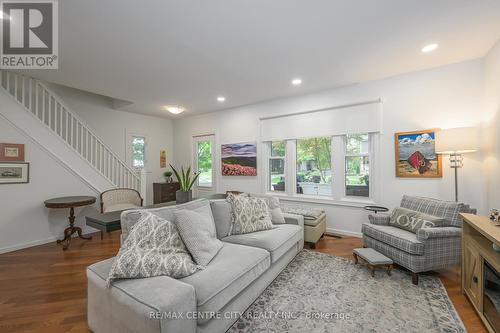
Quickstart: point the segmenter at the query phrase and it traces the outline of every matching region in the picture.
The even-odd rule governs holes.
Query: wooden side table
[[[74,208],[77,207],[87,206],[92,204],[96,202],[96,197],[90,196],[69,196],[67,197],[63,197],[50,199],[45,201],[44,203],[47,208],[70,208],[69,222],[69,226],[64,231],[64,238],[56,241],[57,243],[63,245],[63,250],[67,250],[70,244],[71,240],[71,236],[76,232],[80,238],[88,240],[93,238],[90,236],[82,236],[82,228],[74,226],[75,217],[74,214]]]

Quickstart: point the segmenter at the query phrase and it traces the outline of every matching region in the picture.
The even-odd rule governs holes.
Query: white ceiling
[[[65,0],[59,2],[60,18],[60,70],[31,70],[31,75],[49,81],[131,102],[119,103],[125,111],[172,117],[160,107],[166,104],[180,104],[188,109],[182,116],[207,112],[330,88],[458,62],[483,56],[500,37],[500,0],[259,0],[211,0],[207,1],[171,0]],[[436,52],[424,55],[419,50],[430,41],[441,44]],[[296,87],[290,84],[291,78],[303,78],[303,85]],[[228,99],[222,104],[216,101],[218,94]]]

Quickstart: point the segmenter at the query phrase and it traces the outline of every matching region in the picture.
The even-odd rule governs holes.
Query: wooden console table
[[[462,213],[461,216],[463,220],[462,245],[462,277],[461,281],[462,291],[470,300],[489,332],[494,333],[500,332],[500,318],[499,313],[495,314],[484,295],[485,285],[485,262],[491,266],[498,272],[500,272],[500,252],[495,251],[491,245],[495,244],[500,247],[500,227],[495,225],[486,217]]]
[[[96,202],[96,197],[90,196],[71,196],[67,197],[63,197],[50,199],[45,201],[44,203],[47,208],[70,208],[70,216],[68,217],[70,225],[64,231],[64,238],[56,241],[59,244],[63,244],[63,250],[65,250],[69,247],[71,240],[71,236],[76,232],[80,238],[89,240],[93,237],[90,236],[82,236],[82,228],[74,226],[75,217],[74,214],[74,207],[80,207],[90,205]]]

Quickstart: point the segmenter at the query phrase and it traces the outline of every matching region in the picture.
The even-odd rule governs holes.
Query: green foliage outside
[[[298,164],[309,161],[314,161],[317,170],[308,171],[298,171],[297,173],[298,179],[301,172],[304,177],[304,180],[308,181],[316,175],[320,177],[322,183],[331,183],[331,176],[327,175],[331,168],[331,138],[327,137],[321,137],[319,138],[313,138],[297,140],[297,162]]]
[[[144,167],[145,155],[145,142],[144,138],[140,137],[134,137],[132,141],[132,150],[133,166],[136,167]]]

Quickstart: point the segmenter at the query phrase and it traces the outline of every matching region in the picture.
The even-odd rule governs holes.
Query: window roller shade
[[[332,136],[362,133],[372,133],[381,132],[382,126],[382,106],[380,101],[375,101],[371,102],[361,103],[313,111],[310,111],[264,118],[261,118],[261,141],[274,141],[292,139],[313,137]]]

